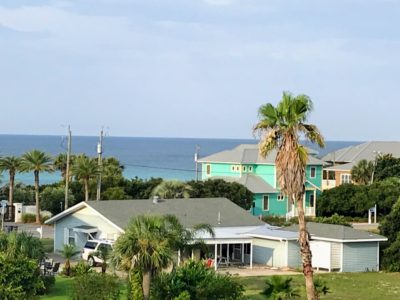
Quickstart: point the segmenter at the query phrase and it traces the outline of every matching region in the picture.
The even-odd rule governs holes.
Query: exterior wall
[[[271,193],[269,194],[254,194],[254,203],[255,201],[254,214],[252,210],[251,212],[256,216],[263,215],[273,215],[284,216],[287,212],[287,200],[286,196],[283,201],[277,201],[278,195],[277,193]],[[263,207],[263,199],[264,195],[268,195],[269,197],[269,210],[264,212]]]
[[[307,165],[306,168],[306,180],[319,187],[320,189],[322,186],[322,179],[323,173],[322,175],[323,170],[322,165]],[[316,171],[315,178],[311,178],[311,168],[314,167],[315,167]],[[306,183],[306,187],[314,187],[308,183]]]
[[[341,181],[341,175],[344,174],[351,174],[350,171],[335,171],[335,177],[336,185],[334,186],[338,186],[342,184]]]
[[[378,242],[362,242],[358,243],[343,243],[343,272],[363,272],[367,270],[377,270],[378,268],[377,264],[378,262],[377,256],[378,252]]]
[[[279,241],[254,238],[253,241],[253,261],[254,263],[266,265],[276,267],[286,267],[286,251],[285,247],[286,241],[281,242]]]
[[[241,174],[240,171],[234,172],[230,169],[233,165],[234,164],[222,163],[203,163],[202,166],[202,179],[205,180],[214,177],[228,176],[233,177],[240,177]],[[207,175],[207,165],[211,165],[211,171],[209,175]]]
[[[276,178],[275,165],[256,165],[254,169],[254,174],[260,177],[269,184],[273,187],[276,188],[277,186]]]
[[[302,263],[300,251],[300,247],[297,241],[288,241],[288,267],[293,268],[297,268],[301,267]]]
[[[339,243],[333,243],[332,241],[331,246],[331,270],[339,270],[341,267],[341,244]]]
[[[80,210],[59,220],[55,225],[54,240],[54,251],[61,251],[63,247],[64,243],[64,228],[73,228],[77,226],[86,225],[96,227],[100,230],[97,233],[96,238],[103,239],[115,239],[121,232],[117,228],[106,221],[100,216],[97,212],[90,208],[84,208]],[[87,240],[87,234],[77,232],[75,235],[76,245],[77,249],[82,249]]]

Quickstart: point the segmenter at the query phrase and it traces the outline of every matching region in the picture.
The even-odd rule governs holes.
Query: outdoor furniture
[[[229,265],[229,263],[226,257],[219,257],[217,263],[218,268],[220,266],[224,266],[228,267]]]
[[[54,275],[58,273],[60,265],[60,262],[58,262],[54,263],[54,264],[51,271],[51,275]]]

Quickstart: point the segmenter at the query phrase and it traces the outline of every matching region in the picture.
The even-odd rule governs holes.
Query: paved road
[[[31,224],[17,223],[9,222],[5,222],[4,224],[5,228],[7,226],[17,226],[18,228],[18,232],[24,231],[27,232],[31,233],[32,235],[36,237],[40,237],[40,233],[36,230],[41,227],[42,227],[43,233],[43,238],[49,238],[53,239],[54,237],[54,228],[51,226],[43,225]]]

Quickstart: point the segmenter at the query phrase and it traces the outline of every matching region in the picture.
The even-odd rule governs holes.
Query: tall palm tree
[[[148,300],[150,296],[150,291],[152,275],[167,267],[172,262],[173,252],[173,243],[169,229],[170,225],[167,219],[162,216],[138,216],[132,220],[124,234],[119,237],[114,247],[115,254],[121,258],[121,266],[130,271],[130,275],[135,268],[140,269],[142,274],[142,291],[144,300]]]
[[[17,157],[13,156],[6,156],[8,157],[4,157],[0,158],[0,172],[7,171],[8,171],[9,175],[9,205],[12,206],[13,204],[14,186],[14,182],[16,173],[20,170],[21,164],[21,159]]]
[[[154,188],[151,194],[153,196],[158,196],[163,199],[185,198],[189,198],[190,196],[191,187],[187,184],[183,182],[175,180],[169,180],[167,181],[162,181],[159,185]]]
[[[81,154],[75,158],[72,168],[72,172],[76,179],[81,180],[82,180],[84,184],[85,196],[86,203],[89,199],[89,185],[90,179],[95,178],[100,170],[96,161],[83,154]]]
[[[351,171],[351,175],[352,181],[356,182],[357,184],[366,185],[370,183],[374,169],[374,164],[372,161],[368,161],[364,159],[360,160],[355,166],[354,165]]]
[[[52,158],[44,152],[35,149],[31,151],[26,153],[22,156],[21,167],[21,171],[28,172],[33,171],[34,173],[35,198],[36,202],[36,223],[40,224],[40,214],[39,191],[39,176],[40,172],[53,172],[54,170],[52,163]]]
[[[294,96],[288,92],[284,92],[281,100],[276,107],[269,103],[261,106],[259,110],[259,115],[260,121],[254,126],[254,131],[262,135],[262,140],[260,143],[260,154],[265,157],[274,149],[278,149],[275,162],[278,180],[281,191],[297,206],[299,226],[299,240],[308,299],[315,299],[315,294],[313,280],[313,273],[309,240],[309,235],[306,226],[303,204],[303,198],[305,191],[305,169],[308,158],[308,149],[301,145],[299,141],[300,137],[324,147],[324,139],[316,126],[311,124],[306,124],[307,118],[313,107],[311,99],[305,95]]]

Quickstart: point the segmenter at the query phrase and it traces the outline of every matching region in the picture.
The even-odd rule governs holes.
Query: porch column
[[[313,211],[313,216],[316,216],[316,202],[317,200],[316,189],[314,189],[314,196]]]
[[[230,244],[228,242],[227,247],[227,263],[229,263],[229,248]]]
[[[179,267],[181,260],[181,252],[179,248],[178,253],[178,259],[177,264]]]
[[[244,243],[242,243],[241,246],[241,262],[244,263]]]
[[[215,247],[214,251],[215,249],[214,253],[215,251],[214,256],[214,269],[217,270],[217,251],[218,245],[219,244],[215,243]]]
[[[253,265],[253,245],[251,241],[250,246],[250,269],[252,269]]]

